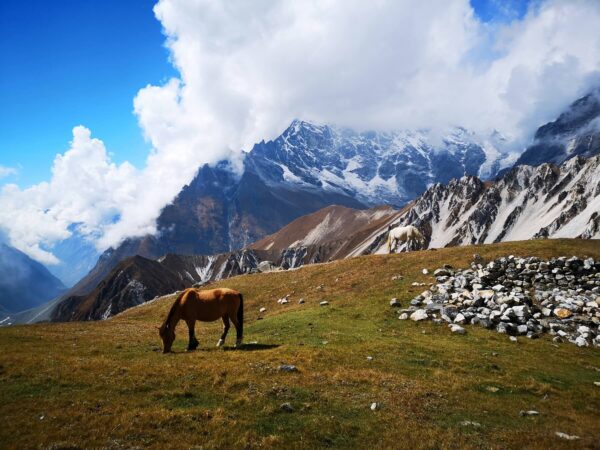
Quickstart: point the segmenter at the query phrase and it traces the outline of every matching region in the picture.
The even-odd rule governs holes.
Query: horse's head
[[[164,323],[159,329],[159,336],[161,337],[163,344],[163,353],[169,353],[171,350],[171,346],[175,339],[175,335],[174,328],[169,325],[168,323]]]

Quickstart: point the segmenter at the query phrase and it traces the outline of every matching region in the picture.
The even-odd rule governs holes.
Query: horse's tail
[[[238,306],[237,317],[239,326],[239,330],[240,334],[239,337],[240,341],[243,336],[243,332],[244,312],[244,308],[243,295],[240,293],[238,293],[240,301],[239,308]]]

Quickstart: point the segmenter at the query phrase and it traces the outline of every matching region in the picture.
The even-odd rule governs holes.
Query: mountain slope
[[[249,248],[266,250],[275,249],[280,250],[291,247],[318,245],[333,241],[346,241],[358,234],[367,234],[371,231],[379,228],[397,216],[399,211],[387,206],[378,207],[367,210],[357,210],[340,206],[334,205],[297,219],[276,232],[250,245]]]
[[[55,321],[90,320],[105,319],[126,309],[143,303],[165,293],[183,289],[192,285],[189,281],[183,279],[158,262],[144,258],[140,256],[136,256],[127,259],[118,264],[112,271],[91,293],[81,296],[69,296],[58,304],[51,314],[51,319]]]
[[[22,252],[5,244],[0,243],[0,317],[3,318],[9,315],[38,306],[65,292],[65,286],[41,264],[33,260]]]
[[[425,235],[427,248],[544,238],[577,237],[592,239],[600,238],[600,155],[587,159],[577,156],[559,166],[544,164],[537,167],[517,166],[494,183],[485,183],[475,177],[465,177],[451,182],[447,185],[436,184],[415,201],[413,205],[395,222],[395,226],[416,225]],[[376,252],[385,252],[382,238]]]
[[[514,165],[531,165],[535,166],[545,163],[559,164],[568,159],[577,156],[590,157],[600,153],[600,89],[596,89],[587,95],[577,100],[556,120],[540,127],[535,134],[534,143],[520,156]]]

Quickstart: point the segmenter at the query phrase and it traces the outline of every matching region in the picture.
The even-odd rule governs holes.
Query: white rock
[[[401,306],[401,305],[400,301],[396,298],[392,298],[390,301],[390,306],[395,307]]]
[[[370,407],[371,410],[374,411],[378,409],[379,407],[378,403],[374,402],[373,402]]]
[[[539,412],[534,410],[521,410],[519,414],[521,415],[519,416],[538,416],[539,414]]]
[[[399,320],[405,320],[409,318],[407,317],[409,317],[407,313],[403,313],[399,316]]]
[[[463,324],[467,321],[466,320],[465,316],[461,313],[457,314],[454,320],[454,323],[457,324]]]
[[[581,336],[575,340],[575,344],[579,347],[585,347],[589,346],[589,345],[586,339],[585,339]]]
[[[372,356],[368,356],[365,358],[369,361],[372,361],[373,359],[373,357]]]
[[[514,342],[518,342],[518,341],[517,337],[513,336],[511,336],[509,337],[510,341]]]
[[[262,313],[266,311],[267,309],[264,307],[263,307],[259,309],[259,312]]]
[[[422,268],[422,272],[425,276],[426,275],[429,273],[428,269],[424,268],[423,270]]]
[[[298,300],[298,304],[304,304],[305,302],[304,298],[302,298]]]
[[[320,304],[320,306],[326,306],[330,303],[327,301],[321,301]]]
[[[418,309],[410,315],[411,320],[416,321],[426,320],[428,318],[427,313],[424,309]]]
[[[480,423],[472,421],[466,420],[462,422],[461,423],[462,426],[467,426],[480,427],[481,425]]]
[[[558,432],[554,433],[556,434],[556,436],[562,439],[569,440],[569,441],[576,440],[580,439],[580,437],[575,435],[569,435],[565,433],[556,431]]]
[[[462,334],[462,335],[466,334],[466,330],[462,327],[458,325],[454,324],[452,325],[451,326],[451,332],[458,334]]]

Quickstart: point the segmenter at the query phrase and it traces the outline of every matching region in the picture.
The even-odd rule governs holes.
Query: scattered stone
[[[426,275],[429,273],[428,269],[424,268],[423,270],[422,268],[422,272],[425,276]]]
[[[490,386],[486,387],[486,390],[490,392],[495,393],[499,391],[499,388],[493,386]]]
[[[600,382],[594,382],[594,385],[600,387]]]
[[[263,313],[267,311],[268,310],[264,307],[261,307],[259,310],[260,313]]]
[[[534,410],[521,410],[519,413],[519,415],[523,417],[528,416],[538,416],[539,414],[539,412]]]
[[[514,342],[518,342],[518,340],[516,336],[509,336],[510,341]]]
[[[575,435],[569,435],[565,433],[556,431],[558,432],[554,433],[556,434],[556,436],[562,439],[569,440],[569,441],[578,440],[580,439],[580,437]]]
[[[428,289],[412,299],[408,308],[399,310],[400,318],[405,314],[414,320],[432,320],[436,322],[463,325],[476,325],[509,335],[514,342],[516,336],[525,336],[530,339],[538,338],[543,332],[552,334],[555,342],[567,342],[583,347],[600,347],[600,262],[589,258],[585,259],[560,257],[544,261],[536,257],[518,257],[511,255],[490,261],[486,264],[478,257],[468,269],[456,270],[446,265],[433,271],[436,282],[429,285]],[[424,283],[413,282],[412,286],[423,286]]]
[[[395,307],[400,307],[401,305],[400,301],[396,298],[392,298],[390,301],[390,306]]]
[[[372,356],[368,356],[365,358],[369,361],[372,361],[373,359],[373,357]]]
[[[398,281],[403,279],[403,276],[399,275],[394,275],[396,276],[392,276],[391,279],[393,281]]]
[[[481,425],[480,423],[468,420],[466,420],[462,422],[461,423],[462,426],[467,426],[480,427]]]
[[[283,364],[279,366],[279,371],[284,372],[290,373],[294,372],[298,372],[298,370],[296,366],[295,365]]]
[[[279,409],[284,412],[286,412],[290,413],[295,411],[295,410],[292,405],[288,402],[281,404]]]
[[[426,310],[422,309],[418,309],[410,315],[410,319],[414,321],[420,321],[428,319],[428,316]]]
[[[405,320],[409,318],[407,317],[409,317],[407,313],[403,313],[399,316],[399,320]]]
[[[300,298],[298,301],[298,304],[304,304],[305,302],[304,298]]]
[[[320,306],[325,306],[329,305],[329,302],[327,301],[321,301],[320,304]]]
[[[375,402],[374,402],[370,405],[370,409],[373,411],[377,410],[378,408],[379,410],[379,404]]]
[[[563,319],[571,317],[573,314],[570,310],[563,308],[558,308],[554,310],[554,312],[555,316],[561,319]]]
[[[466,334],[466,330],[462,327],[458,325],[454,324],[452,325],[451,326],[451,332],[456,334],[460,334],[462,335]]]

